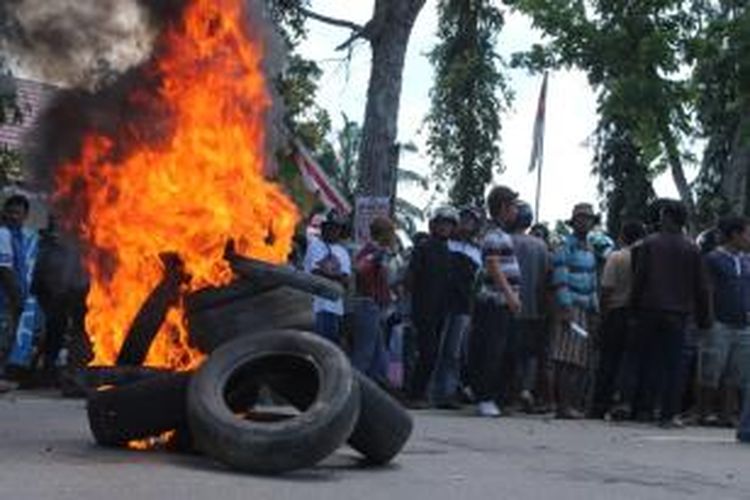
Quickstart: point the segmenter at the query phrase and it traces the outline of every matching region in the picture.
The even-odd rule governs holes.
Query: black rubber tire
[[[119,366],[93,366],[61,374],[61,380],[64,384],[65,395],[86,397],[102,386],[118,386],[135,382],[169,373],[166,369],[143,367]]]
[[[355,380],[359,386],[360,400],[360,412],[355,426],[346,443],[365,457],[366,462],[375,465],[383,465],[388,463],[401,451],[411,435],[413,428],[413,418],[399,402],[366,376],[354,369]],[[315,388],[309,381],[298,377],[288,376],[277,378],[270,383],[272,390],[285,398],[298,409],[309,405]]]
[[[193,373],[185,372],[157,375],[138,381],[97,391],[91,394],[87,402],[87,411],[90,428],[96,442],[104,446],[125,446],[130,441],[155,437],[173,429],[181,433],[187,429],[187,411],[186,406],[188,386]]]
[[[188,414],[191,433],[198,449],[233,468],[253,473],[276,474],[314,465],[337,449],[352,433],[359,411],[359,394],[348,359],[342,351],[326,340],[309,333],[292,330],[275,330],[237,338],[216,350],[201,367],[192,380],[188,394]],[[241,408],[231,408],[224,395],[231,387],[249,384],[272,385],[271,380],[282,376],[294,379],[316,381],[313,401],[295,417],[270,422],[245,419],[233,413]]]
[[[332,280],[287,266],[270,264],[266,262],[234,254],[226,258],[235,274],[252,281],[259,280],[263,283],[273,283],[279,286],[284,286],[332,300],[340,299],[345,293],[344,288],[338,283]]]
[[[189,294],[185,298],[185,308],[195,312],[207,309],[216,308],[262,293],[276,287],[276,284],[266,283],[260,280],[237,279],[223,286],[212,286],[203,288]]]
[[[191,345],[205,353],[210,353],[223,344],[239,336],[250,335],[260,331],[279,329],[312,330],[314,326],[314,317],[312,307],[312,298],[307,294],[288,287],[277,287],[257,294],[249,295],[230,302],[223,302],[215,307],[195,310],[188,306],[187,311],[187,321]]]
[[[363,374],[355,371],[355,376],[360,389],[360,414],[354,429],[347,442],[351,447],[363,455],[368,462],[377,465],[384,465],[391,461],[403,448],[410,437],[413,429],[413,418],[408,412],[398,401]]]

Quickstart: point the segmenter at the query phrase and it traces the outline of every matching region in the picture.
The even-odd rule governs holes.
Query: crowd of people
[[[647,221],[625,220],[615,241],[596,229],[601,223],[591,203],[575,204],[565,233],[550,234],[545,225],[535,224],[531,207],[505,185],[491,189],[485,208],[441,206],[431,214],[428,233],[416,234],[409,250],[402,248],[392,219],[381,215],[370,222],[368,243],[354,249],[348,235],[349,220],[334,210],[327,213],[298,250],[296,266],[338,282],[348,291],[342,300],[314,297],[315,332],[348,351],[354,366],[414,408],[460,409],[471,403],[480,417],[498,417],[508,412],[553,413],[559,419],[589,418],[654,422],[669,429],[689,423],[737,427],[740,440],[750,439],[750,219],[730,215],[719,220],[715,230],[697,243],[688,236],[686,208],[677,200],[654,201]],[[0,233],[0,391],[10,389],[3,377],[41,365],[42,373],[54,378],[66,329],[82,331],[88,282],[77,252],[55,229],[54,219],[42,233],[25,228],[30,200],[17,194],[4,201]],[[40,346],[37,331],[46,332]]]
[[[441,207],[431,214],[428,233],[415,236],[412,249],[400,252],[393,222],[385,216],[372,220],[370,242],[353,252],[346,241],[347,220],[333,211],[321,221],[319,234],[308,237],[303,269],[340,282],[349,289],[346,300],[332,301],[316,298],[314,306],[316,332],[349,351],[354,366],[398,395],[412,408],[460,409],[471,403],[480,417],[498,417],[508,412],[551,413],[562,419],[589,418],[653,422],[665,428],[681,427],[686,423],[737,427],[740,440],[750,438],[750,219],[732,215],[718,221],[719,240],[698,246],[686,233],[687,213],[681,201],[661,199],[651,205],[649,221],[625,220],[615,240],[594,229],[601,223],[592,205],[583,202],[573,207],[566,234],[552,236],[544,225],[535,224],[532,210],[512,189],[500,185],[489,192],[485,210],[475,207]]]
[[[83,338],[86,294],[88,290],[88,280],[76,247],[59,232],[53,217],[49,219],[47,227],[42,232],[27,226],[31,206],[29,199],[22,194],[13,194],[4,201],[0,215],[0,392],[16,389],[21,381],[42,385],[56,384],[59,367],[65,364],[64,354],[68,351],[64,348],[66,334],[69,330],[78,331]]]

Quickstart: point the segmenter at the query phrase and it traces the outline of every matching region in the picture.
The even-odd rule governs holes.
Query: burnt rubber
[[[102,389],[91,393],[87,401],[87,412],[90,428],[96,442],[104,446],[125,446],[130,441],[156,437],[168,431],[175,430],[182,434],[187,428],[187,419],[186,404],[188,387],[192,373],[167,373],[156,375],[134,382]]]
[[[314,465],[337,449],[352,433],[359,411],[359,394],[348,359],[340,349],[325,340],[310,333],[291,330],[274,330],[238,338],[218,348],[199,369],[191,382],[188,394],[188,414],[191,433],[198,449],[233,468],[253,473],[276,474]],[[310,390],[307,405],[299,408],[301,413],[284,418],[252,418],[252,407],[240,398],[229,400],[225,395],[246,384],[272,386],[279,377],[305,381]]]

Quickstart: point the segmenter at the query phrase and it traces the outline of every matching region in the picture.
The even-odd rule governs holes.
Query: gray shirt
[[[544,242],[538,238],[524,234],[513,234],[512,236],[515,253],[519,264],[521,275],[521,295],[522,309],[519,317],[523,319],[541,319],[544,315],[544,298],[548,282],[548,275],[550,267],[550,259],[548,250]]]

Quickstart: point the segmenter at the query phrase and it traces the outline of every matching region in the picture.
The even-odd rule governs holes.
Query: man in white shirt
[[[331,210],[321,224],[320,237],[313,236],[309,242],[304,262],[305,271],[339,282],[346,287],[351,273],[351,260],[347,250],[341,243],[346,225],[346,221],[338,212]],[[315,332],[339,346],[341,342],[341,326],[344,309],[343,299],[331,300],[316,296],[313,301],[313,310],[315,314]]]

